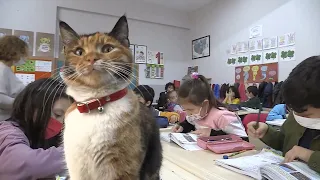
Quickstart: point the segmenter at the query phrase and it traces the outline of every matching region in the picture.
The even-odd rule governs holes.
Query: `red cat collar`
[[[120,99],[126,95],[128,90],[126,88],[112,94],[98,99],[94,99],[84,102],[77,103],[77,109],[78,109],[80,113],[90,113],[91,109],[92,110],[98,109],[98,110],[101,114],[103,111],[103,106],[109,102],[112,102]]]

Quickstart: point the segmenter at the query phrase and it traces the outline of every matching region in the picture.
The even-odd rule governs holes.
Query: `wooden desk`
[[[165,159],[163,159],[162,165],[160,173],[160,178],[163,180],[201,180],[201,179],[195,176],[191,173],[187,171],[173,163]]]
[[[248,180],[253,178],[236,173],[216,165],[214,161],[216,159],[221,159],[223,155],[215,154],[209,151],[201,150],[203,151],[187,151],[181,148],[173,143],[162,142],[163,149],[163,153],[164,161],[168,161],[178,166],[191,174],[195,176],[199,179],[208,180],[228,180],[232,179],[241,180]],[[185,180],[194,180],[192,179],[186,178]],[[163,168],[167,168],[165,163]]]
[[[258,114],[258,110],[257,112],[253,112],[244,110],[240,110],[235,112],[238,114],[236,115],[241,116],[249,114]],[[268,111],[261,111],[262,114],[267,114],[270,112]]]

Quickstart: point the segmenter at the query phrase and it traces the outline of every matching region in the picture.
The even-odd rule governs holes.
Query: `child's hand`
[[[172,115],[169,120],[169,122],[173,124],[179,121],[179,117],[176,115]]]
[[[268,130],[268,125],[265,123],[259,122],[259,126],[258,129],[255,129],[256,122],[254,121],[253,121],[247,124],[247,131],[249,136],[257,138],[263,138],[266,133]]]
[[[313,153],[314,151],[298,146],[294,146],[292,149],[285,154],[285,159],[284,161],[285,163],[290,162],[296,159],[299,159],[305,161],[303,162],[308,162],[310,158],[310,157]]]
[[[181,133],[183,131],[183,127],[177,124],[178,125],[176,125],[172,128],[172,132],[177,133]]]
[[[209,128],[201,128],[203,129],[199,129],[195,131],[191,132],[192,133],[197,135],[201,137],[209,137],[211,133],[211,129]]]

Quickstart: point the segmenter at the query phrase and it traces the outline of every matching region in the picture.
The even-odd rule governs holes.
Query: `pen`
[[[254,127],[256,130],[259,128],[260,117],[262,108],[262,103],[260,103],[259,106],[258,119],[257,117],[256,124],[255,123]]]
[[[243,151],[236,152],[228,156],[229,155],[225,155],[224,154],[223,159],[230,159],[228,158],[233,157],[246,151],[247,150],[241,150]]]

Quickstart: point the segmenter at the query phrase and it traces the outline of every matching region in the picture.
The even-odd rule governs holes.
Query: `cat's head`
[[[62,72],[63,78],[67,85],[79,86],[83,86],[91,88],[99,88],[108,87],[113,88],[122,87],[128,84],[132,70],[132,61],[133,57],[129,48],[130,43],[128,38],[129,32],[127,20],[126,16],[122,16],[115,25],[111,32],[107,33],[97,33],[82,35],[78,35],[69,25],[64,22],[60,21],[60,32],[66,59],[66,65]]]

